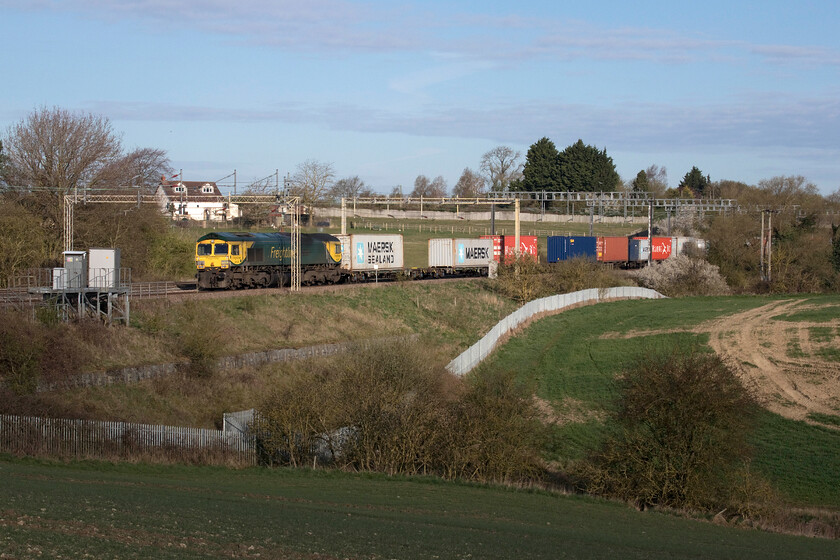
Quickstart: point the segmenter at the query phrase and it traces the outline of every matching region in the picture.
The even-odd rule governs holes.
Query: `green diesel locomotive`
[[[213,232],[200,237],[196,243],[195,257],[197,272],[197,284],[199,289],[234,289],[268,287],[289,285],[291,276],[291,235],[287,233]],[[334,236],[327,234],[304,234],[300,236],[301,284],[335,283],[341,280],[341,242]]]

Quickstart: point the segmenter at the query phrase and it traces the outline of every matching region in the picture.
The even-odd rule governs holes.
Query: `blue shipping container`
[[[583,236],[549,236],[547,239],[547,261],[551,263],[577,258],[586,258],[594,261],[597,260],[597,237]]]

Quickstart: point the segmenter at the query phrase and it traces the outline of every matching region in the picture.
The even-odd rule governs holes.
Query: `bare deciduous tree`
[[[414,188],[409,196],[412,197],[428,197],[430,181],[425,175],[418,175],[415,180],[414,184]]]
[[[4,148],[6,152],[7,180],[13,187],[36,194],[45,216],[55,227],[60,221],[62,196],[77,188],[101,186],[107,176],[106,172],[121,156],[120,137],[113,131],[107,118],[90,114],[75,113],[59,108],[42,108],[34,111],[9,129]]]
[[[323,199],[328,192],[333,183],[333,180],[335,175],[332,164],[309,159],[298,165],[296,172],[291,178],[289,190],[290,194],[299,196],[303,204],[310,204],[316,201]]]
[[[76,187],[97,185],[101,179],[103,171],[120,157],[121,146],[119,136],[113,131],[107,118],[90,114],[77,114],[58,108],[49,109],[43,108],[35,111],[9,129],[5,148],[10,166],[14,175],[14,182],[21,186],[51,190],[63,194]]]
[[[434,180],[430,181],[425,175],[419,175],[415,180],[414,190],[412,192],[410,196],[412,197],[437,198],[442,198],[447,196],[447,185],[445,179],[441,176],[437,176]]]
[[[483,154],[481,159],[480,168],[485,175],[492,191],[497,192],[506,190],[512,181],[518,180],[522,178],[522,171],[523,165],[520,161],[521,153],[507,146],[499,146]]]
[[[103,181],[112,186],[134,186],[143,188],[147,192],[153,192],[159,183],[162,176],[170,176],[174,171],[165,150],[152,148],[138,148],[121,157],[112,164],[103,170]]]
[[[484,178],[474,172],[469,168],[465,168],[461,176],[453,189],[453,196],[460,198],[476,198],[484,195],[486,182]]]
[[[267,224],[270,220],[272,209],[275,205],[271,203],[262,203],[258,204],[244,204],[240,206],[240,214],[242,219],[246,224],[253,225]],[[247,195],[270,195],[279,193],[273,175],[272,176],[253,181],[245,187],[242,194]]]
[[[660,167],[654,164],[648,167],[645,171],[647,179],[648,191],[658,197],[661,197],[668,188],[667,170],[665,166]]]
[[[365,191],[369,191],[364,182],[357,174],[356,176],[344,178],[337,181],[330,190],[331,197],[335,199],[342,199],[340,198],[350,199],[362,196]]]

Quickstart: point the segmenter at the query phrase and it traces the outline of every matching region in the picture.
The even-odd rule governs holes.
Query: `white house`
[[[182,181],[170,182],[163,179],[155,192],[155,196],[164,212],[169,213],[173,219],[190,219],[200,221],[226,221],[239,216],[237,204],[228,209],[227,200],[221,193],[215,182],[195,181]]]

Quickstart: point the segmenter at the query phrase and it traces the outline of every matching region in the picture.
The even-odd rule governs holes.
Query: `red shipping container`
[[[673,243],[673,239],[670,237],[652,237],[651,240],[652,260],[664,260],[671,256]],[[633,239],[648,239],[645,237],[637,237]]]
[[[597,260],[601,262],[627,262],[629,259],[629,240],[625,237],[597,237],[596,248]]]
[[[494,255],[494,260],[501,262],[502,252],[505,257],[505,262],[512,262],[515,257],[515,235],[509,235],[499,236],[483,235],[481,239],[493,239]],[[519,251],[522,256],[527,255],[531,256],[536,261],[538,261],[538,249],[537,236],[520,236],[520,246]]]

